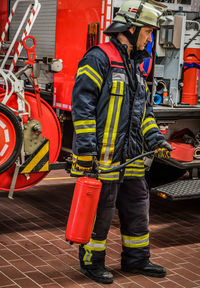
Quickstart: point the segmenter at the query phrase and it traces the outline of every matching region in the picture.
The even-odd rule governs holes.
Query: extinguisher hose
[[[122,169],[129,164],[139,159],[144,157],[149,156],[155,153],[154,149],[153,151],[150,151],[137,156],[124,163],[120,165],[118,165],[112,169],[104,170],[98,170],[98,174],[104,174],[112,172],[118,171]]]

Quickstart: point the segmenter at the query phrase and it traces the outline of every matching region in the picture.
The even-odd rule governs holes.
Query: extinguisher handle
[[[129,164],[139,159],[147,156],[154,155],[155,151],[155,150],[151,151],[150,151],[137,156],[126,162],[120,165],[119,165],[112,169],[106,170],[100,170],[99,169],[98,174],[104,174],[112,172],[118,171],[122,169]]]

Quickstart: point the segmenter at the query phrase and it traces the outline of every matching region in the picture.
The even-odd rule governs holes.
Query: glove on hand
[[[159,147],[157,148],[164,148],[168,150],[168,151],[172,151],[173,149],[171,145],[166,141],[165,140],[157,146]]]
[[[174,150],[173,149],[171,145],[166,141],[164,141],[158,145],[158,149],[156,150],[155,155],[159,158],[165,158],[169,159],[171,156],[170,151]]]
[[[92,169],[93,157],[91,156],[78,156],[76,162],[75,166],[77,170],[82,171],[91,171]]]

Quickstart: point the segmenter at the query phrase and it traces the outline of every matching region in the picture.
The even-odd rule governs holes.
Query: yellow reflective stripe
[[[115,97],[113,96],[111,96],[108,110],[108,114],[106,122],[104,135],[103,140],[103,142],[101,154],[105,155],[106,150],[107,146],[107,144],[109,133],[110,126],[113,112],[114,104]]]
[[[39,152],[22,171],[22,173],[30,173],[30,171],[32,171],[34,167],[38,164],[43,157],[48,153],[49,149],[49,142],[47,142],[42,148]]]
[[[119,165],[120,165],[120,163],[119,161],[117,165],[113,165],[113,162],[112,164],[107,166],[107,167],[100,164],[99,167],[99,169],[104,170],[110,170]]]
[[[146,132],[153,128],[158,128],[158,127],[154,118],[146,118],[143,122],[141,126],[142,130],[142,132],[143,136],[144,136]],[[149,122],[149,126],[148,124]],[[147,127],[144,127],[145,126]]]
[[[139,160],[135,160],[135,161],[131,163],[126,165],[126,167],[143,167],[144,165],[144,160],[142,159],[137,159]],[[126,162],[128,161],[130,160],[126,160]]]
[[[84,245],[83,248],[88,251],[104,251],[106,248],[106,240],[101,241],[97,240],[90,239],[90,242]]]
[[[149,89],[146,81],[145,80],[146,91],[146,93]]]
[[[144,177],[145,174],[140,174],[130,173],[126,173],[125,172],[124,177]]]
[[[142,131],[143,136],[144,135],[145,135],[146,132],[153,128],[158,128],[157,124],[152,124],[148,126]]]
[[[146,108],[147,102],[145,100],[144,111],[144,112],[142,120],[142,125],[145,117],[146,112]],[[142,126],[141,125],[141,127],[142,127]]]
[[[106,239],[104,240],[95,240],[92,238],[91,238],[89,243],[93,243],[94,244],[98,244],[103,245],[101,244],[106,244]],[[87,246],[88,244],[88,243],[86,244]]]
[[[44,165],[39,171],[40,172],[44,172],[49,171],[49,161],[47,161]]]
[[[144,172],[142,171],[146,169],[139,168],[141,169],[133,168],[127,168],[124,170],[129,171],[142,172]]]
[[[84,174],[84,172],[78,171],[77,172],[75,164],[76,162],[77,157],[74,153],[73,155],[73,161],[71,169],[71,175],[74,176],[83,176]]]
[[[124,176],[127,177],[134,177],[132,176],[137,177],[144,177],[145,173],[145,169],[141,169],[137,171],[136,169],[132,170],[134,169],[130,170],[125,170]]]
[[[76,154],[73,154],[73,160],[76,160],[78,157]]]
[[[106,180],[111,181],[120,179],[119,178],[119,172],[110,172],[112,173],[100,174],[98,177],[98,179],[101,180]]]
[[[119,83],[115,80],[113,80],[112,85],[111,94],[116,94],[117,87],[117,83]]]
[[[84,174],[84,172],[80,172],[72,168],[71,173],[72,177],[73,175],[76,176],[83,176]]]
[[[126,240],[133,241],[138,241],[146,239],[150,238],[149,237],[149,233],[146,234],[141,236],[134,236],[122,235],[122,238]]]
[[[97,80],[96,81],[96,77],[95,79],[88,71],[83,71],[79,73],[78,73],[77,77],[78,76],[82,74],[86,74],[92,81],[93,79],[93,83],[94,81],[97,85],[99,89],[100,90],[101,90],[101,86]]]
[[[123,96],[124,88],[124,82],[122,81],[113,80],[112,85],[111,94]]]
[[[149,245],[149,232],[148,234],[138,237],[134,237],[130,236],[122,235],[122,244],[123,246],[131,248],[144,247]]]
[[[96,120],[92,119],[94,120],[84,120],[74,121],[74,126],[76,134],[87,133],[96,133]]]
[[[76,134],[87,133],[96,133],[96,128],[88,128],[84,129],[78,129],[74,132],[76,132]]]
[[[141,168],[145,165],[144,164],[142,165],[138,163],[139,164],[131,164],[127,165],[127,170],[129,166],[130,169],[136,167]]]
[[[102,142],[103,142],[101,154],[101,158],[103,158],[105,162],[110,163],[112,162],[112,157],[114,152],[115,146],[115,142],[117,134],[118,127],[121,108],[123,97],[122,98],[124,91],[124,82],[122,81],[118,82],[120,81],[113,80],[111,95],[109,105],[107,118],[105,128],[103,140]]]
[[[73,125],[74,123],[74,126],[84,125],[87,125],[96,124],[96,120],[80,120],[78,121],[74,121]]]
[[[106,247],[106,240],[101,241],[97,240],[95,240],[91,238],[89,243],[85,244],[83,247],[85,251],[85,253],[83,259],[85,265],[89,265],[92,264],[91,258],[93,254],[91,253],[94,251],[105,251]]]
[[[119,121],[120,112],[121,110],[121,106],[123,98],[121,96],[119,99],[116,115],[116,119],[114,125],[112,136],[110,148],[110,153],[112,154],[114,151],[115,146],[114,146],[117,134],[118,125]],[[111,162],[111,160],[113,159],[109,159],[110,164]]]
[[[87,250],[86,249],[83,259],[85,265],[89,265],[93,263],[91,261],[92,253],[92,252]]]
[[[120,91],[121,92],[118,94],[123,96],[124,92],[124,82],[120,82]]]
[[[155,119],[153,118],[146,118],[143,122],[141,126],[142,127],[149,122],[152,122],[150,121],[155,122]]]
[[[79,69],[76,76],[77,77],[83,74],[86,74],[92,81],[96,83],[99,88],[99,90],[101,90],[101,86],[103,82],[103,80],[101,76],[90,66],[88,65],[86,65],[80,68]]]
[[[83,155],[85,156],[80,156],[76,157],[79,159],[77,160],[84,161],[92,161],[92,156],[90,155],[86,156],[88,155]]]

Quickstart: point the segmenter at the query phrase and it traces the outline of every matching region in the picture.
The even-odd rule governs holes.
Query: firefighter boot
[[[99,283],[107,284],[111,284],[113,281],[113,277],[112,273],[107,270],[107,269],[103,267],[100,267],[95,269],[81,268],[81,272],[88,277],[93,280]]]
[[[166,276],[166,271],[164,267],[154,264],[150,262],[149,263],[144,266],[145,267],[139,268],[134,268],[122,267],[122,269],[124,272],[128,272],[132,273],[141,274],[147,276],[156,277],[161,278]]]

